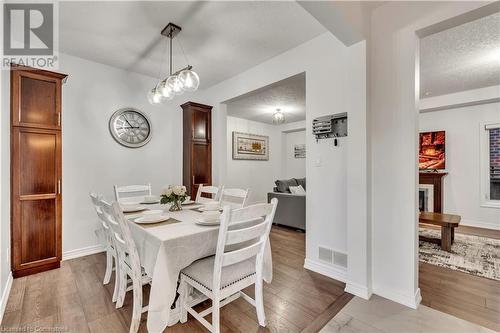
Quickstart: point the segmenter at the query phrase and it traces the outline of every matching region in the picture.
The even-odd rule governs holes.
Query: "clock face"
[[[151,139],[151,124],[149,118],[139,110],[131,108],[124,108],[126,109],[121,109],[115,112],[110,119],[109,126],[110,131],[114,139],[119,143],[127,147],[136,148],[143,146]]]

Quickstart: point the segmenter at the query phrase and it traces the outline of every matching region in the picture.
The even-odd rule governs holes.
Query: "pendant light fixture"
[[[161,35],[166,36],[169,40],[169,76],[161,81],[148,92],[148,101],[152,104],[158,104],[165,100],[172,100],[176,95],[180,95],[184,92],[192,92],[198,89],[200,81],[198,74],[192,70],[192,66],[189,65],[173,73],[173,59],[172,52],[173,50],[172,45],[173,39],[182,29],[178,26],[170,22],[161,32]]]
[[[275,113],[273,115],[273,120],[272,118],[273,124],[277,125],[282,124],[285,122],[285,116],[281,109],[277,108]]]

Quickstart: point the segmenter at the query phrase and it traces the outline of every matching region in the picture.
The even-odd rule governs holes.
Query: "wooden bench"
[[[457,215],[448,214],[444,214],[429,212],[420,212],[419,218],[419,222],[426,224],[436,225],[441,227],[441,237],[440,239],[424,237],[425,236],[419,236],[419,239],[423,241],[432,242],[440,245],[442,250],[446,251],[451,252],[451,246],[454,241],[454,228],[459,226],[460,221],[461,217]]]

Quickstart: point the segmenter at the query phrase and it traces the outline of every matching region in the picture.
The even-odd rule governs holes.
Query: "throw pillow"
[[[298,178],[300,179],[295,179],[295,180],[299,186],[300,184],[304,189],[305,191],[306,189],[306,178]]]
[[[305,192],[304,188],[300,185],[296,186],[290,186],[289,188],[291,193],[295,195],[306,195],[306,190]]]

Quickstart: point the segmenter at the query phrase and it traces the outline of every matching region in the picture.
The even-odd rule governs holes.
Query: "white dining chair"
[[[152,196],[152,189],[151,184],[148,183],[147,185],[128,185],[122,186],[114,185],[115,199],[117,202],[122,203],[140,202],[144,201],[145,196]]]
[[[230,205],[233,209],[245,207],[248,197],[249,189],[230,188],[223,188],[221,192],[220,200],[221,202],[221,206]]]
[[[103,234],[105,242],[106,252],[106,268],[104,276],[103,283],[105,285],[109,283],[111,279],[112,271],[115,270],[115,284],[112,299],[115,303],[117,298],[118,292],[118,271],[117,267],[118,261],[116,248],[112,231],[102,210],[101,204],[102,196],[91,192],[90,194],[89,194],[95,210],[97,214],[99,224],[102,228],[101,230]]]
[[[142,307],[143,301],[142,299],[143,293],[142,289],[143,285],[151,283],[151,278],[147,276],[141,266],[139,257],[136,246],[131,234],[127,218],[123,215],[121,207],[118,202],[110,204],[101,199],[101,204],[103,211],[106,215],[109,225],[113,232],[118,256],[119,286],[116,308],[119,308],[123,306],[124,299],[127,291],[133,290],[133,303],[132,316],[129,333],[133,333],[137,332],[140,324],[141,314],[148,311],[148,306]]]
[[[216,255],[196,261],[181,271],[181,277],[179,289],[180,295],[180,322],[187,322],[187,313],[189,313],[211,332],[220,333],[220,308],[225,305],[240,297],[244,299],[256,308],[259,325],[266,327],[263,297],[263,258],[278,200],[273,198],[270,204],[264,203],[252,205],[244,208],[233,210],[228,206],[224,207],[221,218]],[[212,300],[212,307],[198,313],[193,308],[194,304],[188,297],[192,288],[196,289]],[[241,290],[255,283],[255,301]],[[212,313],[212,323],[208,322],[204,317]]]
[[[195,202],[198,203],[202,203],[208,201],[218,201],[220,200],[220,196],[224,187],[224,186],[219,187],[215,186],[205,186],[201,184],[200,184],[197,191]],[[211,197],[204,197],[203,194],[207,194]]]

